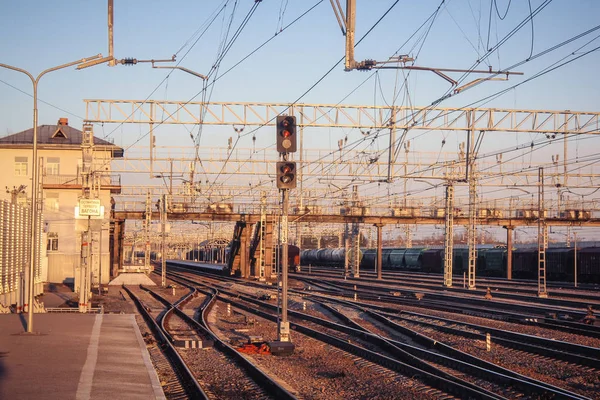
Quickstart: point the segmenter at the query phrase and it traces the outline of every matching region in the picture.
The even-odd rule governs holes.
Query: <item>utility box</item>
[[[292,355],[295,349],[295,345],[291,342],[273,341],[268,343],[271,353],[271,354],[279,356],[287,356]]]

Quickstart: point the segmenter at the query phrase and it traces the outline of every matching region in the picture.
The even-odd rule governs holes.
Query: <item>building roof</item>
[[[37,138],[38,147],[44,149],[59,147],[80,148],[82,140],[82,131],[64,124],[56,125],[38,125]],[[0,138],[0,148],[13,147],[32,147],[33,141],[33,128]],[[112,143],[94,136],[94,144],[106,150],[112,150],[114,157],[123,157],[124,153],[123,148],[117,146]]]

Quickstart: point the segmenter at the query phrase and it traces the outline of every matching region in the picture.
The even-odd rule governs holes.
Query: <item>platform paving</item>
[[[25,334],[26,314],[0,315],[0,399],[76,399],[80,400],[93,399],[165,399],[156,373],[153,367],[133,314],[98,314],[94,315],[80,314],[34,314],[34,334]]]

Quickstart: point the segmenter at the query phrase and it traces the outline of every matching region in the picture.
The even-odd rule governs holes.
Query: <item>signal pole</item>
[[[166,233],[167,209],[167,195],[163,194],[161,199],[160,210],[161,232],[161,285],[164,289],[167,285],[166,284]]]
[[[287,316],[288,301],[287,297],[288,287],[288,223],[289,189],[296,188],[297,172],[295,162],[288,161],[288,154],[296,151],[296,118],[293,116],[285,116],[281,115],[277,117],[276,132],[276,146],[282,160],[276,163],[276,183],[282,194],[282,209],[280,230],[281,277],[281,316],[278,322],[278,340],[269,344],[272,354],[277,355],[291,355],[296,347],[291,341],[289,323]]]

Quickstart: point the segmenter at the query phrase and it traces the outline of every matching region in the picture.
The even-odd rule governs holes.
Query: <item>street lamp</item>
[[[33,141],[32,184],[32,196],[31,227],[30,231],[31,241],[31,246],[28,281],[27,285],[28,291],[28,296],[27,300],[28,308],[28,312],[27,333],[33,333],[33,313],[35,261],[37,257],[37,250],[35,245],[37,241],[37,233],[36,224],[38,212],[37,207],[37,200],[39,181],[39,177],[37,153],[37,129],[38,123],[37,92],[38,84],[42,76],[50,72],[76,65],[82,64],[86,64],[91,61],[99,59],[103,56],[100,54],[94,56],[82,59],[50,68],[41,72],[36,78],[26,70],[9,65],[0,63],[0,67],[23,73],[29,77],[33,85]]]

